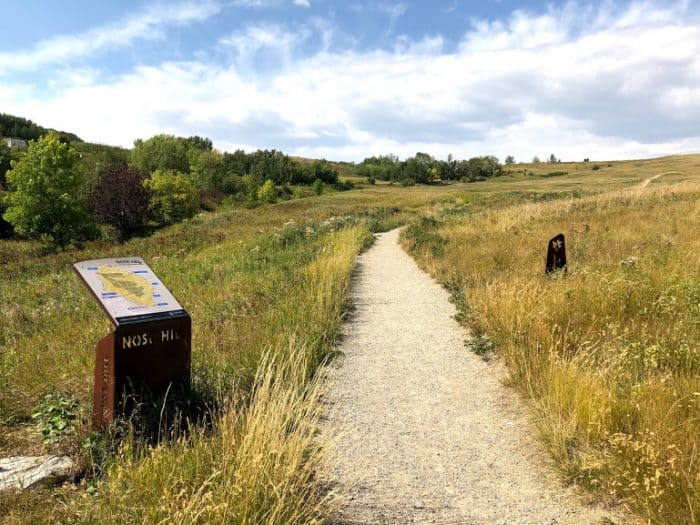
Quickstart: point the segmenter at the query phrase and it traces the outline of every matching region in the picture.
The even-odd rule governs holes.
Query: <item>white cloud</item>
[[[293,3],[297,6],[309,8],[310,7],[310,3],[309,0],[294,0]]]
[[[164,27],[203,21],[219,11],[219,6],[211,0],[201,2],[187,2],[173,5],[163,4],[154,5],[135,15],[119,22],[92,29],[77,35],[60,35],[38,42],[30,51],[10,52],[0,52],[0,75],[6,74],[13,70],[34,70],[48,64],[63,64],[69,60],[89,55],[102,50],[126,46],[138,39],[149,39],[162,38]]]
[[[86,71],[74,78],[62,77],[63,87],[47,98],[35,99],[30,86],[0,85],[0,93],[10,112],[26,116],[48,126],[72,130],[87,139],[130,146],[133,139],[161,132],[208,135],[222,149],[268,147],[302,155],[351,160],[388,152],[406,156],[422,150],[444,158],[449,152],[460,158],[483,154],[512,155],[522,160],[554,154],[565,159],[638,157],[700,150],[700,89],[700,24],[675,4],[667,10],[642,2],[610,18],[608,11],[588,11],[584,19],[571,16],[571,7],[535,16],[518,11],[505,21],[475,24],[453,51],[447,51],[443,36],[437,34],[415,42],[401,36],[393,51],[335,51],[320,43],[333,38],[331,25],[320,21],[293,31],[280,25],[256,23],[220,41],[238,57],[250,60],[265,52],[284,58],[285,65],[262,74],[240,68],[239,59],[227,64],[169,62],[156,67],[142,67],[109,83],[96,80]],[[319,50],[311,56],[299,57],[298,49],[319,38]]]

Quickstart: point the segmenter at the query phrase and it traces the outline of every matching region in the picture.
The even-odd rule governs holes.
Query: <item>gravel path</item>
[[[336,523],[407,523],[580,525],[628,523],[612,510],[587,505],[569,489],[563,488],[545,464],[544,454],[533,440],[521,401],[498,381],[502,374],[498,365],[486,363],[465,348],[466,334],[453,318],[454,310],[446,291],[418,268],[413,260],[397,245],[398,230],[379,235],[373,247],[359,257],[351,298],[355,309],[344,328],[344,339],[339,349],[345,354],[326,369],[328,382],[327,419],[322,433],[330,447],[325,474],[332,484],[339,484],[350,491],[350,497],[341,509]]]

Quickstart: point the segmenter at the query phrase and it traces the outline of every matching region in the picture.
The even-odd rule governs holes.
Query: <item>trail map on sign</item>
[[[183,310],[179,303],[141,258],[135,257],[113,258],[83,261],[73,264],[74,268],[90,289],[105,310],[115,323],[119,324],[131,318],[148,318]]]

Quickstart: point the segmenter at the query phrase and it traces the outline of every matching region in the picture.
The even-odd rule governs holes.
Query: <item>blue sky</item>
[[[274,148],[293,154],[341,160],[359,160],[370,155],[393,153],[403,157],[422,150],[444,159],[449,152],[459,158],[487,154],[524,160],[553,153],[564,159],[608,159],[642,157],[685,152],[700,152],[700,11],[697,1],[569,2],[462,1],[268,0],[143,1],[98,2],[84,0],[59,2],[27,0],[4,4],[0,25],[0,111],[25,116],[43,125],[73,131],[86,140],[126,146],[157,133],[210,136],[219,150]]]

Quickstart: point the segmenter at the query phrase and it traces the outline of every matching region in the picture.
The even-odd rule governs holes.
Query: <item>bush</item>
[[[267,203],[275,203],[277,199],[277,193],[273,182],[268,179],[264,183],[257,191],[257,198],[260,202]]]
[[[324,184],[322,180],[320,179],[316,179],[312,185],[313,189],[316,194],[316,195],[320,195],[323,193],[324,189]]]
[[[402,179],[401,179],[400,183],[402,187],[414,186],[415,184],[415,180],[411,178],[406,177]]]
[[[146,188],[150,189],[152,193],[149,205],[149,212],[152,220],[157,227],[175,223],[192,216],[198,211],[200,204],[200,198],[198,190],[184,174],[176,172],[155,170],[144,182]]]
[[[89,202],[90,208],[99,222],[103,224],[113,226],[118,233],[119,240],[124,241],[142,229],[146,224],[148,217],[148,209],[151,196],[149,189],[143,185],[143,177],[133,168],[124,166],[109,169],[104,173],[90,197]]]

